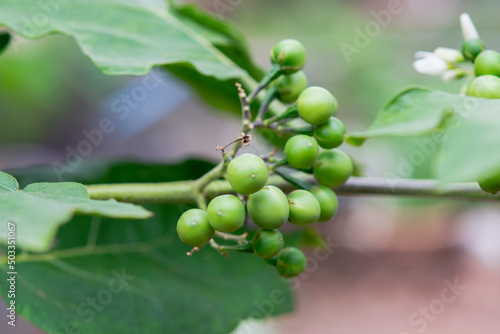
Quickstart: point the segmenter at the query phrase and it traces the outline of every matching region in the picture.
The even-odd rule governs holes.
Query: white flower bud
[[[473,39],[479,39],[479,35],[477,30],[474,24],[471,19],[470,15],[466,13],[462,13],[464,14],[461,14],[460,19],[461,27],[464,39],[466,41]]]

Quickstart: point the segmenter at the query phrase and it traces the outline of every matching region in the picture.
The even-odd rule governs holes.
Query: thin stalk
[[[264,98],[261,103],[258,113],[255,119],[256,122],[261,122],[265,117],[267,111],[270,105],[277,95],[277,88],[274,86],[268,89]]]
[[[441,184],[434,180],[373,178],[367,177],[351,177],[344,185],[334,188],[337,194],[349,196],[400,196],[422,198],[434,198],[471,201],[485,201],[500,202],[500,193],[493,195],[485,192],[474,182]],[[164,203],[169,204],[194,203],[193,191],[196,181],[180,181],[165,183],[108,184],[90,185],[86,186],[91,199],[104,200],[114,198],[120,201],[136,203]],[[234,193],[228,181],[217,180],[210,183],[205,189],[204,194],[209,199],[222,194]],[[279,176],[270,176],[268,184],[277,186],[287,193],[295,188]],[[317,184],[313,176],[303,174],[295,177],[313,184]]]
[[[274,172],[285,180],[290,183],[294,186],[299,189],[308,190],[312,187],[311,184],[304,180],[295,177],[290,173],[284,170],[280,169],[274,169]]]
[[[262,89],[263,89],[270,83],[274,80],[278,78],[282,73],[281,65],[277,64],[274,64],[270,70],[264,77],[253,91],[248,97],[248,101],[253,101]]]

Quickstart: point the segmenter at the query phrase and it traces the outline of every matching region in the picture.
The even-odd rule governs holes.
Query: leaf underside
[[[379,113],[373,123],[367,131],[350,134],[347,141],[353,144],[358,145],[368,138],[385,137],[412,137],[427,136],[429,147],[437,147],[433,157],[433,171],[436,178],[441,181],[446,182],[476,181],[482,176],[488,173],[500,171],[500,146],[497,141],[500,124],[500,100],[486,99],[450,94],[428,89],[412,87],[400,92],[385,105]]]

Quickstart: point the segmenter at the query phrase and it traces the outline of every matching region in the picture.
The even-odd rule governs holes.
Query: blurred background
[[[496,204],[377,198],[341,198],[340,211],[333,222],[319,226],[333,249],[327,256],[312,249],[308,251],[310,267],[306,278],[291,282],[297,297],[296,313],[261,323],[247,322],[236,333],[379,333],[390,334],[500,333],[500,207]],[[99,139],[83,158],[91,161],[113,158],[165,163],[179,161],[189,157],[200,157],[215,161],[220,158],[214,147],[229,142],[239,131],[239,120],[232,114],[209,107],[182,82],[167,73],[155,72],[145,77],[112,77],[101,74],[68,37],[50,36],[41,40],[17,43],[0,56],[0,170],[52,164],[55,173],[62,178],[71,171],[58,169],[58,163],[70,160],[76,167],[81,161],[71,153],[106,118],[112,119],[117,128]],[[337,97],[340,106],[338,116],[350,131],[363,130],[370,124],[377,112],[394,93],[410,85],[419,85],[457,93],[461,82],[443,83],[440,78],[417,74],[412,67],[415,52],[421,50],[431,51],[438,47],[460,48],[462,40],[458,16],[468,11],[489,48],[500,50],[498,11],[498,1],[431,0],[281,1],[248,0],[228,1],[197,1],[205,9],[234,22],[248,39],[253,55],[264,68],[269,68],[268,51],[278,41],[287,37],[302,41],[309,53],[305,69],[310,85],[323,85]],[[420,148],[414,139],[390,141],[376,138],[359,149],[343,145],[369,176],[427,178],[432,176],[429,167],[432,154],[417,163],[404,164],[411,152]],[[390,16],[368,42],[347,58],[341,48],[342,43],[353,45],[357,32],[361,31],[394,1],[400,4],[400,13]],[[41,333],[25,323],[19,325],[23,333]]]

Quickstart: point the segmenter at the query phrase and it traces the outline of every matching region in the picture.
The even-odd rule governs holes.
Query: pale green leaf
[[[0,18],[0,25],[6,26],[25,38],[34,39],[50,34],[59,33],[73,37],[81,48],[104,73],[119,75],[138,75],[145,74],[155,65],[186,63],[192,64],[202,75],[213,76],[221,80],[239,77],[246,74],[211,43],[214,39],[213,34],[206,35],[200,34],[175,13],[175,7],[170,1],[160,0],[137,1],[133,0],[67,0],[63,2],[54,1],[41,7],[39,0],[4,0],[1,5]]]
[[[9,190],[0,192],[0,222],[3,226],[7,226],[7,222],[14,222],[17,226],[17,244],[24,249],[35,251],[45,251],[49,249],[59,227],[71,220],[74,214],[94,215],[115,218],[124,218],[143,219],[151,216],[150,212],[139,206],[126,203],[119,203],[114,200],[101,201],[91,200],[84,186],[78,183],[71,182],[57,183],[37,183],[29,185],[22,191],[17,191],[14,184],[15,179],[6,173],[0,172],[0,185]],[[0,242],[5,243],[7,239],[7,229],[0,229]],[[10,188],[3,186],[7,184]]]

